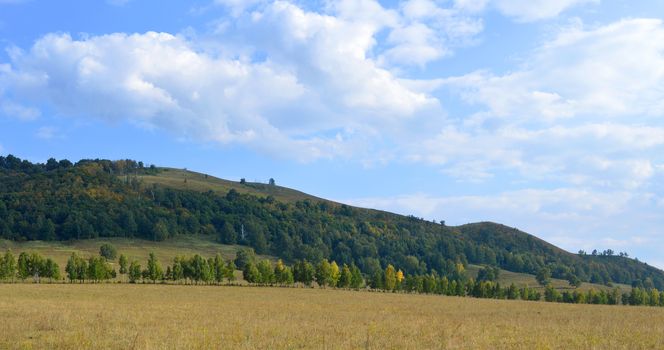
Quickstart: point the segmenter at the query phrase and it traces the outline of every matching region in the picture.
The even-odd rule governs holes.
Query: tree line
[[[0,257],[0,280],[13,282],[31,280],[39,284],[44,278],[50,282],[67,280],[71,283],[97,283],[117,278],[130,283],[165,283],[218,285],[235,281],[235,273],[239,265],[244,280],[252,285],[265,286],[291,286],[298,284],[309,287],[352,289],[366,289],[376,291],[425,294],[496,299],[536,301],[583,304],[658,306],[664,307],[664,293],[654,288],[647,289],[636,287],[622,294],[617,287],[610,290],[565,291],[560,292],[547,282],[543,293],[534,288],[517,286],[513,283],[504,287],[494,280],[500,272],[490,267],[483,268],[476,279],[466,277],[462,264],[457,265],[457,273],[454,280],[434,273],[422,275],[409,275],[390,264],[382,271],[366,278],[357,266],[344,264],[340,267],[335,261],[322,260],[317,263],[299,260],[289,267],[281,259],[274,263],[269,259],[258,260],[252,250],[239,250],[234,259],[224,260],[220,253],[207,259],[197,254],[189,257],[178,256],[164,269],[154,253],[150,253],[144,269],[137,260],[130,261],[121,253],[118,259],[119,272],[115,270],[104,255],[108,255],[107,247],[101,246],[100,255],[86,258],[74,253],[68,258],[64,276],[60,272],[60,268],[52,259],[43,257],[39,254],[22,252],[17,259],[10,250]]]

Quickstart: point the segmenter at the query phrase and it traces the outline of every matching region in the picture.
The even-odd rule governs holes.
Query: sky
[[[454,225],[492,220],[528,232],[572,252],[591,249],[622,251],[658,267],[664,267],[664,119],[664,2],[616,0],[312,0],[211,0],[185,1],[123,0],[94,1],[0,0],[0,152],[42,163],[49,158],[77,160],[85,158],[134,159],[157,165],[190,169],[233,180],[267,181],[349,204],[382,209]]]

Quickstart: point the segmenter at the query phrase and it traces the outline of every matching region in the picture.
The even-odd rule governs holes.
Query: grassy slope
[[[240,193],[246,193],[261,197],[272,196],[278,200],[288,202],[293,202],[307,199],[315,201],[324,201],[330,203],[334,203],[324,199],[309,195],[299,191],[284,187],[278,186],[272,186],[265,184],[248,182],[244,184],[237,182],[222,179],[200,173],[180,169],[166,168],[159,168],[160,172],[156,175],[141,175],[140,178],[147,187],[155,183],[174,188],[184,190],[191,190],[203,192],[210,190],[221,195],[227,193],[230,189],[234,189]]]
[[[163,242],[157,242],[138,239],[114,238],[105,238],[65,242],[49,242],[39,241],[17,242],[0,240],[0,252],[10,249],[16,254],[23,251],[30,252],[37,252],[44,256],[54,259],[63,270],[70,255],[75,252],[85,257],[99,254],[99,246],[104,243],[111,243],[117,248],[119,254],[125,254],[131,260],[135,259],[144,265],[150,252],[154,252],[156,256],[164,266],[172,264],[173,258],[182,255],[188,256],[199,254],[206,258],[211,257],[219,253],[226,259],[234,258],[237,250],[243,248],[240,246],[224,245],[214,242],[213,237],[199,236],[180,236]],[[271,260],[276,260],[272,257],[262,256]]]
[[[649,307],[625,307],[513,301],[314,289],[101,284],[73,285],[0,284],[0,349],[208,349],[213,348],[262,349],[525,349],[664,349],[664,309]]]
[[[533,275],[522,273],[517,273],[505,270],[501,270],[497,281],[503,286],[508,286],[512,283],[520,287],[526,286],[540,290],[542,292],[544,291],[544,287],[540,286]],[[561,292],[567,290],[571,291],[575,289],[569,285],[568,281],[555,278],[551,280],[552,285]],[[584,283],[577,289],[584,292],[591,289],[598,290],[610,290],[613,288],[600,284]],[[474,278],[476,277],[481,266],[475,265],[469,265],[467,269],[468,275]],[[619,288],[622,292],[629,292],[632,287],[624,284],[616,284],[614,286]]]

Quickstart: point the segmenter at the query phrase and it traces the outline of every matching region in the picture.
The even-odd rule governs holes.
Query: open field
[[[529,302],[313,289],[100,284],[64,285],[2,284],[0,290],[0,348],[15,349],[122,349],[299,348],[334,349],[338,348],[391,349],[514,349],[664,349],[664,310],[659,308],[553,304],[541,302]]]

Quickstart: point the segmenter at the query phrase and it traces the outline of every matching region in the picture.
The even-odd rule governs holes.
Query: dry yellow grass
[[[109,284],[89,285],[62,285],[0,284],[0,349],[182,349],[238,348],[291,349],[305,348],[326,349],[470,349],[664,349],[664,310],[659,308],[552,304],[540,302],[502,301],[465,298],[312,289]]]

